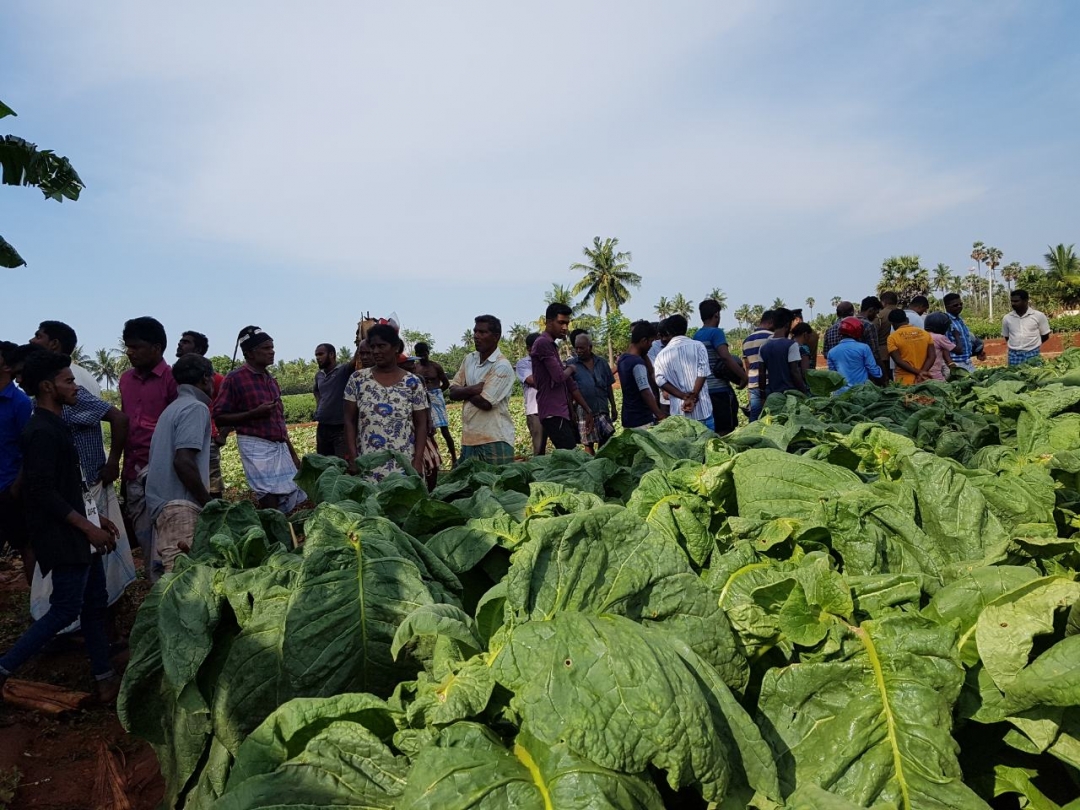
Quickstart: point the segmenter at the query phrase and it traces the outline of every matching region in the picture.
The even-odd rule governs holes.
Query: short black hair
[[[376,324],[368,330],[366,338],[369,342],[369,348],[371,339],[377,337],[392,346],[400,353],[404,350],[404,344],[397,330],[392,326],[388,324]]]
[[[947,305],[953,301],[960,299],[962,297],[957,293],[951,292],[946,294],[943,298],[943,303]]]
[[[204,357],[208,351],[209,346],[208,339],[205,335],[199,332],[191,330],[187,330],[183,332],[181,337],[190,337],[194,346],[195,352]]]
[[[804,321],[794,327],[791,334],[792,337],[797,337],[803,334],[812,333],[813,329],[809,324]]]
[[[487,325],[489,330],[499,339],[502,334],[502,327],[500,319],[493,315],[485,314],[474,318],[474,324],[479,324],[483,323]]]
[[[698,306],[700,316],[703,321],[709,320],[719,315],[722,311],[720,303],[713,299],[704,299]]]
[[[836,307],[836,314],[838,318],[849,317],[854,315],[854,303],[845,300],[838,303]]]
[[[911,298],[910,305],[929,306],[929,301],[927,297],[923,295],[918,295]]]
[[[657,328],[655,324],[646,320],[638,320],[631,325],[630,341],[635,344],[643,340],[650,338],[656,339],[657,335]]]
[[[54,381],[59,373],[70,366],[71,360],[68,355],[50,351],[42,350],[30,354],[26,357],[22,372],[22,389],[31,396],[39,396],[39,387],[42,383]]]
[[[887,291],[882,293],[881,294],[880,299],[882,304],[895,306],[899,304],[899,299],[897,293],[892,291]]]
[[[527,335],[525,339],[525,344],[526,350],[530,350],[535,342],[540,337],[540,333],[536,332],[532,332]]]
[[[778,308],[774,310],[774,321],[773,319],[774,329],[780,329],[790,326],[792,319],[792,314],[790,310],[786,308]]]
[[[862,301],[860,305],[861,311],[865,311],[872,308],[878,310],[882,309],[882,302],[875,296],[867,296]]]
[[[553,321],[559,316],[571,317],[573,313],[571,307],[563,303],[553,302],[546,307],[545,314],[546,321]]]
[[[799,319],[803,319],[803,312],[802,308],[791,308],[790,311],[792,315],[793,320],[797,318]]]
[[[888,318],[889,324],[897,325],[908,322],[908,317],[905,310],[897,308],[889,312]]]
[[[584,334],[588,334],[588,330],[577,328],[570,331],[568,335],[568,343],[572,346],[576,343],[576,339],[579,335]]]
[[[951,321],[947,313],[941,312],[935,312],[927,315],[925,319],[924,327],[928,332],[945,335],[951,326]]]
[[[70,355],[73,353],[77,345],[77,336],[75,330],[67,324],[60,321],[52,320],[46,320],[39,323],[39,330],[45,333],[51,340],[55,340],[59,343],[61,352]]]
[[[325,349],[330,354],[337,356],[337,351],[336,347],[332,344],[324,342],[319,344],[316,348],[316,352],[320,349]],[[420,344],[416,344],[419,346]]]
[[[164,350],[167,344],[167,337],[163,325],[153,317],[143,316],[126,321],[123,328],[122,339],[125,343],[134,340],[140,340],[152,345],[158,345]]]
[[[764,311],[759,319],[759,324],[767,322],[775,322],[775,310],[770,309]]]
[[[685,335],[688,329],[688,323],[686,318],[680,314],[674,314],[661,321],[660,331],[665,334],[672,337]]]
[[[19,347],[16,343],[8,341],[0,341],[0,360],[5,366],[12,367],[14,366]]]
[[[176,384],[184,384],[195,385],[208,377],[212,377],[214,370],[210,361],[200,354],[194,353],[188,353],[181,356],[172,366],[172,374]]]
[[[430,346],[425,342],[421,341],[414,344],[414,351],[417,356],[422,359],[429,357],[430,353]]]
[[[1025,302],[1029,300],[1029,295],[1027,291],[1022,289],[1015,289],[1010,294],[1010,298],[1016,297]]]

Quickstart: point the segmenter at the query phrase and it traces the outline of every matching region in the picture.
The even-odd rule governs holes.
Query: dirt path
[[[24,810],[101,810],[121,803],[103,801],[105,749],[112,754],[123,783],[122,788],[132,810],[151,810],[157,806],[163,795],[163,785],[154,753],[146,743],[127,734],[120,725],[112,708],[96,707],[59,719],[0,703],[0,807]],[[89,667],[80,638],[62,639],[19,671],[18,677],[79,690],[89,690]],[[7,649],[29,624],[29,591],[22,575],[21,564],[6,557],[0,559],[0,650]],[[117,604],[116,619],[121,636],[126,639],[138,606],[148,589],[143,579],[133,584]],[[119,653],[114,660],[118,667],[126,663],[126,653]]]

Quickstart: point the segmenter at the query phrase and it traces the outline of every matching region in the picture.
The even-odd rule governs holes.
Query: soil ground
[[[154,752],[146,743],[127,734],[120,725],[113,707],[96,706],[58,719],[3,703],[0,707],[0,807],[22,810],[102,810],[115,803],[103,803],[94,791],[104,759],[101,755],[103,742],[116,760],[124,782],[124,791],[133,810],[151,810],[162,800],[163,784]],[[17,677],[81,691],[92,691],[89,665],[80,636],[61,639],[19,671]],[[0,556],[0,650],[8,648],[29,625],[29,592],[18,559]],[[120,637],[126,640],[138,607],[149,588],[147,582],[139,578],[115,605],[115,624]],[[127,653],[121,650],[113,660],[120,670],[126,662]]]

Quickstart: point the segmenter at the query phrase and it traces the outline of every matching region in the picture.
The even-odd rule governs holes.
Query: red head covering
[[[852,317],[845,317],[840,324],[839,331],[842,336],[849,337],[858,340],[862,339],[863,331],[863,324],[858,318]]]

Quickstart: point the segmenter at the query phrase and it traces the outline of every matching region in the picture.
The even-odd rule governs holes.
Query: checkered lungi
[[[507,442],[491,442],[478,445],[466,445],[461,448],[461,459],[476,458],[493,465],[502,465],[512,463],[514,459],[514,448]]]
[[[442,390],[438,389],[428,389],[428,395],[431,411],[432,425],[436,428],[448,427],[448,422],[447,409],[444,396]]]
[[[1041,355],[1039,347],[1028,351],[1021,351],[1010,349],[1008,351],[1008,365],[1019,365],[1034,359],[1041,359]]]

